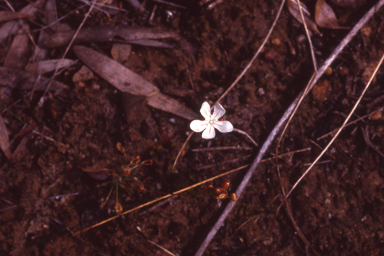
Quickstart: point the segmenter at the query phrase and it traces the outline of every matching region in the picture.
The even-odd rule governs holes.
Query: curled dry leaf
[[[347,29],[347,27],[343,27],[339,25],[338,21],[334,12],[330,6],[324,1],[326,0],[318,0],[316,4],[315,15],[315,19],[316,23],[319,27],[333,29]]]
[[[322,35],[321,34],[317,27],[315,22],[314,22],[312,17],[306,6],[301,2],[300,1],[301,8],[304,18],[306,24],[308,28],[309,29],[314,32],[320,35]],[[302,24],[303,24],[302,18],[300,12],[299,7],[296,0],[287,0],[287,5],[288,9],[291,14],[296,20]]]
[[[12,160],[12,154],[10,148],[10,144],[7,130],[3,119],[0,114],[0,146],[1,148],[8,160]]]
[[[89,48],[82,46],[75,46],[74,51],[80,60],[97,74],[121,91],[135,95],[147,96],[147,104],[153,107],[179,116],[189,120],[197,119],[198,115],[174,99],[161,93],[157,87],[139,75],[135,73],[126,67],[108,57],[101,54]]]

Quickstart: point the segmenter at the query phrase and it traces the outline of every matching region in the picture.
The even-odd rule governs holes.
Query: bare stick
[[[164,246],[161,246],[148,239],[147,240],[148,242],[154,245],[162,250],[169,255],[173,256],[177,256],[171,252],[163,247]]]
[[[268,149],[285,122],[286,122],[299,100],[301,96],[304,92],[301,92],[296,98],[293,102],[288,108],[283,115],[269,135],[260,150],[256,158],[248,170],[243,179],[236,192],[236,194],[240,197],[244,191],[245,188],[265,153]],[[349,42],[374,14],[377,11],[381,8],[384,3],[384,0],[380,0],[377,4],[372,7],[360,20],[352,29],[348,34],[341,42],[332,53],[319,70],[312,82],[309,88],[311,89],[325,71]],[[195,256],[201,256],[217,232],[223,224],[229,214],[235,205],[237,201],[233,201],[228,203],[222,214],[217,221],[205,239],[196,253]]]
[[[249,134],[241,130],[234,128],[233,131],[234,132],[244,135],[257,147],[258,147],[258,145]]]
[[[11,4],[6,0],[4,0],[7,5],[11,10],[13,12],[15,12],[15,10]]]
[[[315,56],[313,48],[313,45],[310,36],[307,26],[302,10],[300,0],[296,0],[299,8],[299,10],[302,20],[307,37],[309,43],[311,55],[314,68],[314,69],[316,73],[318,69],[317,65],[317,62]]]
[[[186,140],[179,151],[174,162],[173,167],[174,171],[176,168],[176,167],[178,160],[179,159],[187,144],[190,139],[194,133],[194,131],[192,131],[189,136],[188,136]]]

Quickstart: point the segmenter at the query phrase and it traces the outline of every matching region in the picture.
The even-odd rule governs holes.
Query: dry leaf
[[[12,154],[10,148],[10,144],[7,130],[3,119],[0,114],[0,147],[4,153],[8,160],[12,160]]]
[[[31,15],[26,14],[18,12],[6,11],[0,11],[0,22],[2,22],[17,19],[29,18],[33,18],[33,16]]]
[[[121,63],[126,62],[131,52],[132,47],[130,44],[126,44],[114,43],[111,49],[111,54],[113,59],[118,62]]]
[[[333,29],[346,29],[346,27],[341,27],[338,23],[338,21],[335,14],[332,9],[325,1],[326,0],[318,0],[316,4],[315,15],[315,19],[316,23],[319,27]]]
[[[25,71],[16,69],[12,69],[4,67],[0,67],[0,85],[16,89],[25,90],[33,90],[31,89],[40,90],[45,90],[50,80],[41,76],[35,75]],[[48,91],[55,91],[63,89],[69,89],[69,87],[62,83],[57,81],[53,81]]]
[[[186,119],[191,120],[198,119],[198,115],[194,112],[193,112],[183,105],[182,106],[179,102],[172,98],[166,95],[159,93],[147,98],[147,104],[152,107],[180,116]]]
[[[23,69],[28,59],[27,60],[28,52],[28,44],[30,39],[29,39],[27,34],[25,33],[29,33],[29,26],[23,22],[22,21],[21,27],[18,31],[18,32],[14,38],[5,58],[3,65],[4,66],[9,68],[22,69]]]
[[[75,46],[74,51],[80,60],[91,69],[111,84],[121,91],[129,93],[136,95],[140,95],[147,96],[156,92],[159,92],[159,89],[155,86],[137,74],[133,72],[124,66],[109,58],[89,48],[81,46]]]
[[[59,69],[68,67],[72,65],[77,62],[76,61],[68,59],[53,59],[55,60],[38,61],[40,62],[33,63],[29,63],[25,68],[25,70],[33,74],[44,74],[50,72],[55,71],[56,67],[57,64],[59,68]]]
[[[314,22],[310,13],[308,10],[308,8],[301,2],[300,1],[301,8],[304,18],[306,24],[308,28],[309,29],[314,32],[321,35],[320,31],[318,29],[315,22]],[[303,24],[302,19],[300,12],[299,7],[296,0],[288,0],[287,3],[288,9],[291,14],[296,20],[302,24]]]
[[[198,115],[177,101],[161,93],[157,87],[129,69],[108,57],[105,56],[89,48],[82,46],[75,46],[74,51],[81,61],[96,73],[118,89],[123,92],[126,92],[135,95],[147,96],[147,101],[148,105],[161,110],[172,113],[189,120],[198,118]]]
[[[8,68],[17,69],[23,69],[27,62],[28,52],[29,51],[28,47],[29,39],[27,33],[29,33],[29,26],[25,22],[21,21],[19,25],[21,27],[18,32],[13,39],[12,43],[8,51],[4,60],[3,66]],[[4,102],[9,103],[11,98],[12,93],[12,89],[8,87],[3,87],[5,88],[1,88],[0,97]]]
[[[125,27],[121,26],[117,27],[97,26],[99,27],[90,27],[81,29],[76,37],[75,42],[93,42],[91,43],[110,41],[117,38],[121,38],[130,42],[133,43],[138,40],[151,39],[156,39],[173,38],[179,36],[175,32],[149,28]],[[75,30],[68,31],[63,31],[55,33],[54,35],[43,40],[42,43],[43,47],[52,48],[61,47],[67,45],[73,37]],[[145,40],[144,43],[151,44],[146,41]]]
[[[28,141],[29,141],[27,137],[23,137],[23,138],[15,150],[12,154],[12,159],[14,162],[18,162],[22,160],[23,160],[23,158],[30,154],[30,152],[27,147],[27,145]]]

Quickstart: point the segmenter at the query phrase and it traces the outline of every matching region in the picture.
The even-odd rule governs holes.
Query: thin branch
[[[147,240],[148,242],[154,245],[162,250],[169,255],[173,256],[177,256],[162,246],[159,245],[148,239]]]
[[[241,134],[245,136],[257,147],[258,147],[258,145],[249,134],[244,131],[234,128],[233,131],[234,132]]]
[[[190,139],[194,133],[194,131],[191,131],[190,135],[189,135],[179,151],[174,162],[173,167],[174,171],[176,168],[176,166],[179,159],[187,144]]]
[[[302,20],[307,37],[309,43],[312,60],[315,72],[317,72],[318,68],[317,63],[314,52],[313,47],[313,46],[309,32],[307,26],[305,19],[303,14],[301,5],[300,0],[296,0],[298,5],[299,10]]]

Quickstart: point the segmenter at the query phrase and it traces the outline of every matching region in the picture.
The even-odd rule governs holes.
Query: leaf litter
[[[117,28],[119,24],[134,20],[135,25],[146,27],[146,14],[153,12],[152,26],[161,31],[178,31],[183,37],[184,49],[197,49],[187,53],[180,49],[164,49],[133,45],[129,54],[112,54],[114,61],[107,56],[116,40],[127,40],[117,35],[94,41],[78,41],[78,45],[70,49],[67,59],[77,61],[56,76],[42,108],[36,104],[51,73],[24,71],[25,59],[36,65],[50,62],[51,71],[67,45],[45,50],[44,45],[34,44],[60,32],[66,23],[76,28],[87,9],[80,9],[69,18],[60,21],[60,28],[37,14],[33,22],[23,19],[30,28],[33,41],[27,39],[28,50],[19,56],[13,67],[6,67],[5,59],[20,28],[0,33],[5,50],[0,52],[0,85],[14,88],[2,110],[3,132],[9,140],[9,147],[1,145],[6,154],[1,160],[0,185],[2,213],[0,235],[5,243],[0,249],[11,254],[30,254],[37,251],[68,254],[117,254],[151,255],[160,253],[158,248],[148,244],[147,239],[175,254],[192,255],[227,202],[220,205],[203,189],[197,187],[148,211],[142,216],[134,212],[84,233],[80,242],[70,234],[115,215],[113,195],[103,209],[99,208],[110,188],[101,186],[103,181],[93,179],[81,170],[90,166],[109,165],[124,162],[114,145],[122,143],[130,160],[139,154],[142,159],[151,159],[155,164],[139,169],[136,175],[148,191],[144,193],[136,189],[119,190],[120,203],[124,209],[130,209],[159,197],[158,193],[170,193],[250,162],[238,151],[191,151],[187,148],[229,147],[250,147],[249,142],[236,134],[224,134],[208,142],[193,136],[176,169],[171,169],[173,160],[187,135],[190,116],[196,118],[201,103],[208,100],[211,105],[241,71],[266,34],[277,5],[269,1],[243,1],[214,2],[210,10],[204,10],[204,5],[188,5],[185,10],[158,3],[142,3],[147,13],[133,11],[127,1],[121,2],[126,14],[106,15],[101,6],[92,12],[86,26]],[[317,166],[291,197],[292,216],[314,250],[327,255],[382,253],[381,222],[383,177],[380,165],[382,158],[377,149],[383,153],[381,116],[377,115],[373,121],[351,124],[329,151],[336,158]],[[245,131],[261,144],[286,107],[302,88],[312,66],[309,50],[296,39],[303,35],[303,29],[298,24],[302,17],[293,17],[284,14],[272,35],[272,40],[281,44],[266,45],[266,50],[278,52],[272,57],[260,56],[237,86],[220,102],[227,111],[227,118],[238,128]],[[276,223],[271,221],[279,203],[280,185],[273,162],[266,161],[261,165],[227,221],[206,251],[209,255],[299,254],[305,254],[306,250],[286,214],[281,212]],[[362,90],[363,72],[383,50],[379,46],[384,40],[379,36],[383,26],[377,19],[367,25],[373,33],[362,33],[337,60],[331,75],[326,75],[327,93],[313,91],[289,126],[280,151],[292,151],[312,145],[308,142],[338,127],[344,119],[336,113],[346,113]],[[313,161],[317,148],[312,148],[311,152],[297,154],[281,161],[282,182],[289,187],[298,179],[299,165]],[[343,38],[343,31],[325,30],[317,23],[323,36],[313,35],[314,45],[319,63]],[[80,6],[63,1],[56,4],[57,20]],[[382,70],[367,94],[366,98],[374,101],[381,93]],[[25,6],[40,4],[37,10],[42,14],[53,0],[19,3],[14,7],[18,13]],[[72,80],[83,64],[93,71],[96,76]],[[363,99],[356,114],[364,115],[375,110]],[[234,189],[238,186],[241,174],[232,173],[228,176]],[[51,26],[41,38],[34,22]],[[303,1],[310,13],[315,14],[315,3]],[[7,148],[21,161],[9,162]],[[363,9],[347,9],[359,17],[365,14]],[[179,38],[173,36],[164,43],[175,46]],[[353,27],[354,21],[343,22],[344,26]],[[216,180],[212,186],[218,187],[224,180]],[[258,215],[257,223],[246,222]],[[39,45],[45,54],[36,54]],[[175,19],[165,19],[170,11]],[[32,126],[36,133],[24,128]],[[26,157],[17,157],[18,150]],[[51,11],[42,16],[54,16]],[[361,127],[369,137],[359,132]],[[130,91],[127,98],[122,91]]]

